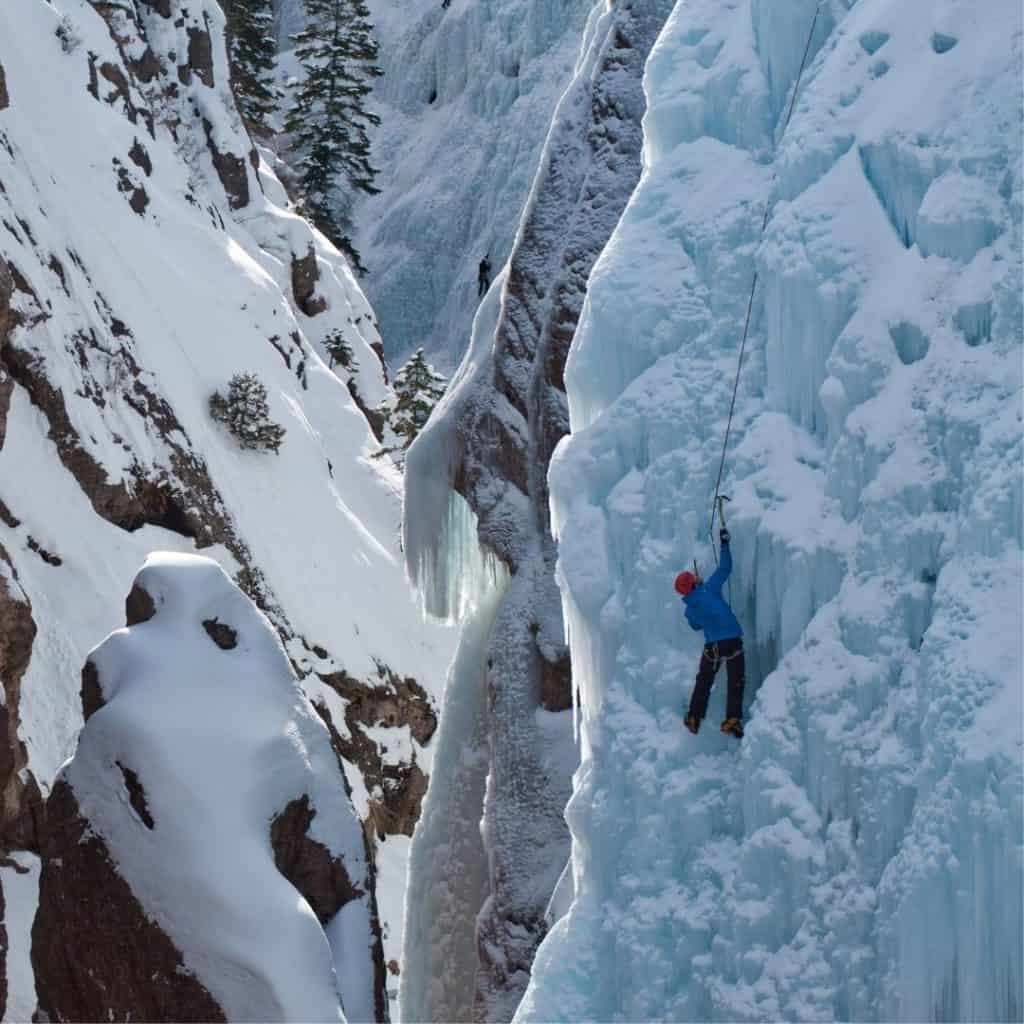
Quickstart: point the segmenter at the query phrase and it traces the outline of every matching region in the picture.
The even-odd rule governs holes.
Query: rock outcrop
[[[40,1009],[50,1021],[165,1020],[194,1021],[225,1021],[225,1011],[184,963],[181,952],[152,919],[112,862],[107,842],[96,834],[67,781],[59,780],[47,800],[48,817],[41,852],[40,902],[32,934],[32,958]]]
[[[302,257],[293,254],[291,260],[291,279],[293,296],[298,307],[308,316],[313,317],[326,310],[326,299],[316,294],[316,286],[319,279],[319,272],[316,261],[316,253],[311,245]]]
[[[41,799],[37,783],[27,767],[28,760],[24,744],[18,733],[21,682],[29,663],[37,630],[30,603],[21,586],[7,551],[0,544],[0,681],[3,687],[4,704],[0,709],[0,849],[36,849],[38,842],[37,830],[41,811]],[[0,502],[0,515],[7,512]]]

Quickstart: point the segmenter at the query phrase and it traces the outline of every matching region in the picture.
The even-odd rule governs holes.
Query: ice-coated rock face
[[[477,303],[477,267],[488,252],[495,271],[508,259],[556,102],[571,77],[590,0],[454,0],[445,8],[439,0],[371,0],[384,74],[374,86],[373,102],[383,122],[374,139],[374,161],[382,169],[377,184],[382,194],[356,207],[357,241],[368,270],[365,286],[378,316],[390,361],[396,366],[420,345],[446,372],[457,366],[464,352]]]
[[[83,709],[88,716],[74,756],[63,768],[48,799],[38,913],[33,930],[33,957],[41,1009],[53,1020],[133,1019],[342,1020],[387,1020],[372,874],[362,831],[330,733],[300,688],[273,627],[214,562],[194,555],[152,554],[136,578],[128,603],[127,624],[90,653],[83,679]]]
[[[29,656],[22,627],[14,656],[0,655],[7,726],[0,726],[3,798],[2,839],[12,849],[31,847],[32,778],[45,793],[72,749],[82,718],[76,675],[89,649],[119,624],[118,606],[137,567],[153,549],[203,552],[219,562],[272,620],[307,693],[343,745],[358,815],[371,824],[394,891],[381,910],[397,957],[406,842],[429,771],[428,721],[448,656],[446,637],[422,620],[407,586],[397,544],[402,480],[385,458],[363,413],[388,396],[373,313],[341,255],[291,210],[280,183],[255,151],[232,103],[225,50],[223,13],[213,0],[100,3],[26,1],[0,7],[0,51],[6,103],[0,110],[0,549],[0,582],[5,610],[35,625]],[[240,450],[232,435],[209,416],[208,400],[241,371],[256,374],[267,389],[270,416],[287,430],[279,455]],[[27,964],[30,887],[13,878],[19,867],[0,867],[17,899],[7,930],[16,961]],[[332,372],[324,358],[324,337],[340,330],[353,349],[358,368]],[[35,994],[29,970],[10,979],[12,1012],[31,1016]]]
[[[407,456],[404,531],[407,562],[431,612],[454,615],[488,584],[481,563],[493,560],[495,596],[471,614],[459,660],[449,679],[446,706],[468,702],[445,732],[445,755],[461,738],[475,753],[471,771],[447,773],[450,786],[483,801],[483,843],[488,861],[486,874],[465,861],[481,849],[466,835],[457,860],[444,864],[436,844],[449,842],[433,830],[418,838],[412,885],[421,893],[440,885],[446,901],[445,928],[454,916],[476,933],[476,954],[460,942],[432,939],[438,924],[436,903],[410,904],[403,1014],[412,1019],[510,1020],[523,991],[537,945],[548,927],[546,908],[569,855],[562,813],[577,755],[570,736],[571,678],[554,576],[555,549],[550,535],[546,470],[551,453],[568,428],[562,373],[591,270],[639,178],[643,97],[640,82],[645,59],[669,10],[668,3],[612,9],[601,3],[592,12],[575,76],[557,108],[510,260],[476,319],[472,345],[445,400]],[[462,826],[471,815],[463,799],[457,807],[448,793],[435,793],[431,806]],[[486,882],[483,907],[467,902],[481,892],[481,875]],[[442,968],[449,975],[445,985],[434,980]],[[474,691],[487,691],[486,711]]]
[[[550,480],[575,678],[581,687],[583,759],[567,814],[574,837],[575,900],[541,946],[517,1019],[688,1020],[1016,1020],[1021,1014],[1021,337],[1020,5],[923,2],[826,3],[749,1],[726,10],[716,2],[679,2],[646,66],[645,176],[594,272],[566,371],[573,434],[554,455]],[[737,564],[730,592],[747,637],[747,732],[740,746],[717,731],[725,700],[721,681],[699,737],[680,727],[701,643],[684,625],[671,580],[694,557],[709,565],[710,509],[754,271],[758,282],[724,481]],[[812,23],[808,64],[788,129],[785,114]]]

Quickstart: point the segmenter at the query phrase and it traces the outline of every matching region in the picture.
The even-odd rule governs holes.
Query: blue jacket
[[[709,578],[682,599],[685,606],[685,618],[693,630],[704,630],[705,643],[715,643],[722,640],[738,638],[743,635],[742,628],[727,602],[722,596],[722,587],[732,570],[732,558],[728,542],[721,545],[721,560],[718,568]]]

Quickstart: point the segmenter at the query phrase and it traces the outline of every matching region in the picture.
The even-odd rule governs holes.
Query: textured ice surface
[[[1020,1019],[1021,997],[1021,145],[1019,5],[877,1],[822,4],[793,121],[782,137],[785,109],[816,8],[812,0],[745,0],[730,7],[702,0],[679,3],[647,65],[646,174],[595,272],[566,373],[574,433],[557,451],[550,476],[560,542],[560,572],[581,705],[584,757],[567,814],[573,833],[574,901],[540,948],[518,1020]],[[671,578],[694,557],[709,565],[709,508],[753,272],[760,275],[725,484],[737,563],[730,593],[748,637],[747,735],[741,746],[718,733],[725,688],[715,689],[706,726],[696,739],[680,728],[700,643],[683,625]],[[773,203],[763,244],[758,233],[767,200]]]

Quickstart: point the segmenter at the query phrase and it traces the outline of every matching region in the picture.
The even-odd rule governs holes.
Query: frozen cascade
[[[566,371],[573,434],[554,453],[550,479],[562,594],[581,705],[583,753],[567,815],[573,835],[573,901],[539,949],[517,1020],[1020,1019],[1022,1000],[1021,571],[1021,9],[1007,0],[988,5],[885,0],[823,3],[795,113],[784,137],[779,130],[815,7],[814,0],[742,1],[726,11],[711,0],[678,2],[646,66],[645,175],[593,274]],[[745,741],[738,747],[715,729],[725,702],[721,681],[699,738],[680,724],[700,645],[684,626],[670,579],[694,554],[707,566],[709,504],[754,267],[760,278],[726,478],[737,563],[731,588],[750,651]],[[771,198],[771,219],[759,245],[760,212]]]
[[[411,878],[433,878],[437,884],[408,888],[405,915],[405,940],[409,949],[432,950],[432,957],[407,956],[399,996],[400,1019],[412,1021],[465,1021],[473,1019],[473,997],[477,964],[475,918],[488,893],[487,862],[479,827],[483,809],[488,761],[486,690],[479,682],[486,671],[487,642],[505,586],[500,586],[481,596],[480,605],[469,612],[461,633],[460,644],[446,684],[435,757],[435,770],[412,846],[409,868]]]

